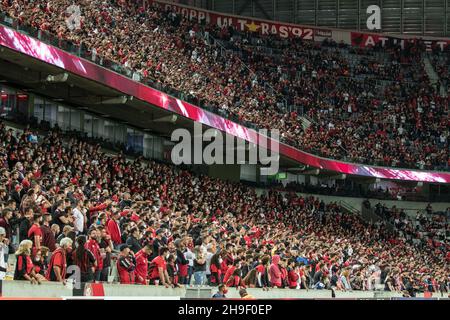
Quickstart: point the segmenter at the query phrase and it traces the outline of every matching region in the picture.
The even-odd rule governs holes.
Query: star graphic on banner
[[[252,32],[256,32],[260,27],[260,26],[254,23],[254,22],[253,20],[251,24],[246,24],[247,28]]]

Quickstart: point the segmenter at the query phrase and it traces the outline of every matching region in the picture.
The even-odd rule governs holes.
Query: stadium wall
[[[63,285],[59,283],[51,283],[47,282],[40,285],[32,285],[26,281],[0,281],[0,299],[7,299],[28,298],[35,299],[39,298],[52,299],[69,299],[85,297],[94,297],[98,299],[130,299],[167,299],[177,300],[186,298],[191,299],[199,298],[206,299],[210,298],[218,289],[209,287],[168,288],[160,286],[146,286],[114,284],[88,284],[80,290],[74,289],[72,285]],[[258,299],[333,299],[331,290],[307,290],[273,289],[266,291],[254,288],[250,288],[246,291],[254,297]],[[359,291],[343,292],[337,291],[334,298],[341,299],[394,299],[402,298],[402,293],[381,291]],[[417,298],[435,298],[444,299],[449,298],[438,293],[427,294],[417,294]],[[240,298],[238,290],[230,287],[227,297],[233,299]]]

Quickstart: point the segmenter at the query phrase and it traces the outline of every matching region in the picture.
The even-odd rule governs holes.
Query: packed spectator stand
[[[81,26],[72,30],[68,27],[64,12],[71,3],[63,0],[42,3],[16,0],[2,1],[1,9],[19,22],[56,36],[62,41],[73,41],[98,62],[107,65],[107,61],[114,61],[134,71],[157,88],[170,93],[181,93],[182,98],[252,127],[278,129],[282,134],[282,140],[303,150],[322,156],[355,162],[397,167],[443,170],[449,169],[449,126],[448,108],[450,95],[442,96],[435,86],[431,85],[423,65],[424,48],[419,43],[407,42],[404,49],[397,47],[360,49],[326,40],[320,43],[298,39],[281,40],[274,36],[262,37],[250,33],[241,34],[230,28],[219,29],[215,26],[192,22],[176,14],[156,6],[143,8],[138,2],[114,1],[86,1],[79,4],[82,11]],[[442,78],[441,84],[448,87],[445,77],[448,52],[444,52],[442,59],[431,59]],[[312,122],[308,128],[302,127],[301,112]]]
[[[68,265],[79,265],[84,282],[107,281],[112,265],[116,263],[120,282],[172,286],[195,284],[226,285],[232,287],[286,288],[297,289],[372,290],[381,284],[384,290],[449,292],[449,241],[434,241],[433,224],[422,219],[417,231],[392,219],[401,232],[389,233],[383,223],[370,224],[342,209],[337,203],[325,205],[318,197],[303,198],[292,192],[272,189],[259,196],[252,187],[214,179],[169,165],[141,159],[126,160],[124,154],[106,154],[100,146],[53,128],[44,138],[28,128],[17,137],[2,124],[0,134],[0,155],[2,159],[0,199],[1,206],[0,239],[17,258],[14,279],[40,283],[47,281],[65,282]],[[5,0],[0,3],[1,10],[19,21],[82,46],[98,62],[110,59],[136,71],[160,90],[183,92],[186,99],[253,126],[280,129],[284,140],[306,151],[336,159],[391,166],[449,170],[449,140],[448,97],[442,96],[429,82],[422,63],[423,48],[410,44],[403,50],[395,47],[362,50],[331,42],[285,41],[196,24],[156,7],[144,8],[122,1],[80,1],[83,17],[80,29],[69,30],[63,13],[71,1],[34,2],[18,0]],[[443,57],[432,60],[443,86],[448,86],[448,69]],[[431,233],[425,241],[413,241],[413,231]],[[312,126],[304,128],[300,120],[300,109],[309,117]],[[0,264],[0,276],[4,276],[7,266]],[[394,216],[405,217],[393,210]]]
[[[388,231],[383,223],[369,224],[356,215],[346,212],[336,203],[326,204],[314,197],[304,198],[293,193],[270,190],[259,196],[253,188],[196,174],[184,169],[139,158],[127,161],[123,154],[106,154],[98,144],[89,143],[54,128],[43,136],[28,128],[16,135],[2,123],[0,130],[2,164],[0,197],[2,212],[0,237],[9,239],[9,253],[18,255],[14,279],[40,283],[47,281],[65,281],[66,267],[73,264],[80,267],[83,282],[106,281],[112,265],[117,264],[120,283],[157,284],[167,286],[218,284],[223,283],[230,287],[290,288],[296,289],[372,290],[380,287],[392,291],[407,291],[412,295],[418,291],[448,292],[449,268],[448,242],[433,241],[422,246]],[[12,239],[20,240],[20,247],[14,248]],[[118,252],[117,261],[110,259]]]

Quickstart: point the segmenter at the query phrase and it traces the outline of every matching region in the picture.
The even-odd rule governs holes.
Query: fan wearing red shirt
[[[146,244],[141,250],[137,252],[135,256],[136,261],[135,278],[135,283],[144,285],[148,284],[147,279],[148,281],[148,258],[151,257],[152,253],[152,247],[150,244]]]
[[[42,236],[42,231],[40,225],[41,220],[42,222],[42,216],[39,214],[34,214],[33,219],[33,224],[29,230],[28,231],[28,237],[33,243],[33,247],[37,248],[35,249],[39,249],[41,248]]]
[[[117,211],[112,214],[111,218],[107,223],[107,229],[108,233],[111,237],[111,241],[112,240],[115,247],[116,248],[122,243],[121,236],[121,232],[119,228],[118,221],[120,218],[120,213],[121,212]]]
[[[72,252],[72,245],[73,241],[69,238],[65,238],[61,239],[60,243],[60,247],[55,250],[52,255],[48,267],[46,274],[46,279],[49,281],[55,281],[65,283],[65,279],[67,267],[67,263],[66,256]]]
[[[159,250],[159,255],[153,259],[151,263],[150,278],[150,284],[156,284],[155,281],[160,281],[158,282],[162,284],[167,288],[171,285],[170,279],[167,270],[167,266],[166,261],[170,255],[170,250],[166,247],[161,247]]]
[[[227,280],[225,283],[229,287],[234,287],[238,288],[241,287],[246,288],[245,284],[240,276],[241,273],[239,268],[236,268],[231,275]],[[223,280],[225,281],[225,279]]]
[[[91,229],[89,233],[89,240],[86,242],[85,247],[87,249],[93,254],[96,260],[96,264],[95,268],[94,279],[96,281],[100,281],[100,278],[101,272],[103,268],[103,259],[99,243],[97,239],[101,238],[100,232],[99,231],[95,229]]]
[[[210,267],[211,276],[210,277],[210,281],[212,286],[218,285],[222,283],[222,278],[221,267],[222,259],[219,253],[215,253],[211,258]]]
[[[271,286],[273,287],[277,287],[281,288],[282,286],[282,272],[281,272],[279,264],[280,260],[280,256],[275,254],[272,258],[272,263],[270,266],[269,271]]]
[[[288,272],[285,266],[285,261],[283,260],[281,260],[279,264],[280,269],[281,273],[282,288],[287,287],[288,287]]]
[[[119,278],[121,284],[135,284],[135,275],[136,261],[132,251],[130,249],[127,244],[123,244],[119,246],[120,253],[117,262],[117,267]]]
[[[261,263],[256,267],[257,273],[258,287],[263,288],[263,290],[267,289],[270,285],[269,278],[269,271],[268,271],[270,260],[270,255],[266,255],[261,259]]]
[[[31,250],[32,244],[30,240],[24,240],[20,243],[17,253],[16,251],[17,260],[15,268],[14,280],[29,280],[32,284],[39,283],[40,285],[40,280],[36,275],[31,257]]]
[[[288,283],[289,288],[294,289],[296,289],[298,284],[298,281],[300,277],[298,270],[298,268],[296,268],[296,263],[294,259],[289,260],[289,264],[287,270],[288,273],[287,277]]]
[[[227,284],[227,286],[230,286],[226,283],[228,283],[228,281],[232,276],[234,274],[235,270],[240,269],[241,264],[239,259],[236,259],[231,266],[229,266],[225,274],[223,279],[223,283]]]

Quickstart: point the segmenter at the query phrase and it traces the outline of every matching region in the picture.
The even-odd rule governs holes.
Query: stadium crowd
[[[442,97],[429,81],[422,60],[423,49],[419,43],[407,43],[403,50],[396,46],[363,50],[327,41],[318,43],[295,39],[283,41],[272,36],[262,38],[250,33],[240,34],[231,28],[223,28],[189,21],[173,12],[154,6],[144,8],[139,3],[122,0],[103,1],[99,0],[77,2],[81,9],[81,23],[69,28],[66,10],[72,3],[66,0],[41,1],[3,0],[0,5],[2,10],[23,25],[28,25],[79,45],[92,57],[106,65],[106,61],[113,61],[137,72],[157,88],[170,92],[181,91],[184,99],[259,128],[279,129],[284,140],[306,151],[327,157],[356,162],[399,167],[448,170],[450,165],[448,108],[450,96]],[[302,107],[312,122],[311,126],[304,130],[298,111]],[[230,49],[224,53],[222,46]]]
[[[0,240],[3,254],[8,254],[3,248],[9,247],[9,255],[16,254],[15,280],[26,280],[36,284],[45,281],[66,282],[68,266],[75,265],[80,268],[82,282],[107,281],[112,265],[116,264],[120,283],[163,285],[167,287],[191,284],[224,285],[239,288],[291,288],[349,290],[374,290],[379,283],[385,290],[406,291],[413,295],[418,291],[449,292],[449,243],[433,240],[421,247],[397,233],[389,233],[383,223],[369,224],[359,217],[345,211],[336,203],[327,204],[314,197],[303,198],[294,193],[268,190],[259,196],[253,188],[196,174],[184,169],[143,159],[126,160],[123,154],[109,155],[103,152],[101,147],[64,134],[57,128],[43,137],[28,128],[16,134],[2,123],[0,127],[1,186],[0,193],[1,216]],[[0,265],[2,273],[9,267]],[[118,252],[117,261],[112,258]],[[12,243],[21,243],[17,248]]]
[[[418,211],[414,218],[408,215],[403,209],[398,209],[395,205],[390,209],[379,203],[375,207],[375,213],[384,219],[390,222],[399,230],[400,230],[407,239],[414,242],[419,245],[425,246],[432,238],[436,241],[444,241],[449,233],[450,235],[450,227],[447,220],[450,218],[450,207],[444,212],[433,212],[431,208],[425,211],[426,213]]]

